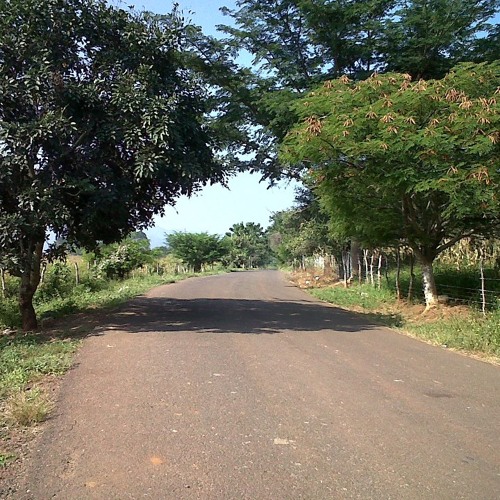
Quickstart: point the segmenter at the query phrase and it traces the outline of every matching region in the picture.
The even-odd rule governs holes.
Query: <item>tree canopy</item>
[[[280,143],[297,119],[292,103],[322,82],[346,75],[355,80],[365,79],[375,71],[380,73],[394,71],[411,74],[415,78],[441,78],[460,61],[493,61],[498,51],[498,27],[490,22],[500,6],[499,0],[480,0],[473,2],[466,0],[352,0],[318,0],[313,2],[301,0],[238,0],[235,9],[222,9],[233,20],[233,25],[221,26],[228,38],[220,41],[198,35],[194,44],[194,53],[204,61],[204,70],[210,74],[211,82],[218,89],[214,96],[219,100],[219,114],[213,122],[221,125],[218,130],[231,131],[232,136],[225,135],[229,142],[243,141],[245,146],[239,150],[253,155],[243,158],[236,156],[230,159],[234,165],[252,168],[271,180],[285,176],[301,177],[301,165],[281,164],[276,155]],[[239,69],[234,61],[241,48],[253,55],[252,71]]]
[[[500,86],[500,63],[461,64],[441,80],[413,80],[406,74],[374,75],[363,82],[352,82],[346,77],[328,82],[297,102],[297,111],[302,119],[288,135],[281,149],[283,161],[300,161],[310,166],[309,173],[315,184],[315,190],[336,225],[338,234],[356,238],[367,243],[386,244],[403,240],[414,250],[424,269],[428,305],[438,299],[432,274],[432,262],[438,254],[465,236],[490,232],[500,226],[500,104],[497,100]]]
[[[182,23],[175,12],[163,18],[113,7],[103,0],[0,0],[0,265],[21,278],[20,304],[25,329],[37,328],[31,299],[39,281],[40,262],[48,230],[71,245],[91,248],[99,241],[107,243],[119,240],[133,230],[144,227],[180,194],[190,194],[204,184],[223,180],[224,173],[213,157],[212,141],[200,117],[207,111],[204,92],[194,74],[183,65],[184,36]]]
[[[216,263],[221,260],[226,253],[226,249],[219,236],[206,233],[197,233],[175,232],[166,235],[166,241],[168,249],[171,253],[193,269],[194,272],[200,272],[203,266]]]
[[[239,268],[248,269],[265,266],[269,263],[271,255],[268,239],[266,232],[260,224],[251,222],[247,223],[242,222],[233,225],[226,234],[226,238],[228,249],[228,253],[226,260],[229,265]]]

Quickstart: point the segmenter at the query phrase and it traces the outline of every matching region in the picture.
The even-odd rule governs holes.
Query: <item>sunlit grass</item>
[[[491,312],[484,316],[476,311],[470,311],[469,316],[451,317],[444,319],[439,319],[433,322],[416,324],[405,324],[405,329],[416,336],[447,347],[473,352],[482,353],[495,356],[500,358],[500,311]]]
[[[308,290],[311,294],[320,299],[325,301],[330,302],[342,307],[360,307],[365,310],[370,311],[374,311],[381,308],[385,304],[394,302],[396,295],[385,287],[378,289],[369,284],[362,284],[348,287],[338,286],[323,288],[319,288]]]
[[[392,279],[384,283],[380,289],[369,284],[354,284],[347,289],[340,285],[308,290],[311,294],[320,299],[341,307],[367,313],[371,318],[389,326],[398,328],[414,336],[438,345],[474,353],[484,354],[500,358],[500,312],[497,308],[482,315],[477,306],[477,291],[466,300],[461,298],[458,303],[462,306],[458,308],[443,306],[440,314],[432,315],[421,314],[415,319],[415,302],[397,301]],[[454,279],[460,272],[442,270],[437,273],[440,284],[448,283],[446,290],[458,289],[456,290],[470,289],[474,291],[473,287],[477,280],[475,275],[468,273],[460,279]],[[406,278],[402,283],[407,285]],[[416,288],[418,297],[420,290]]]

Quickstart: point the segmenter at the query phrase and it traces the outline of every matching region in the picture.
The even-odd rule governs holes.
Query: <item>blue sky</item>
[[[269,224],[269,217],[274,212],[292,207],[296,183],[282,182],[277,187],[269,188],[266,182],[260,183],[260,175],[245,173],[228,180],[228,189],[218,185],[205,187],[201,192],[191,198],[180,197],[175,207],[167,207],[165,216],[155,218],[155,226],[146,231],[153,246],[163,246],[165,232],[177,231],[196,232],[208,232],[212,234],[224,234],[234,224],[240,222],[256,222],[267,228]],[[219,24],[229,24],[229,18],[218,12],[221,6],[234,7],[234,1],[227,0],[178,0],[178,4],[189,20],[202,27],[206,34],[217,35],[215,26]],[[166,13],[171,10],[172,2],[156,0],[142,0],[137,2],[131,1],[137,10],[146,10],[158,13]]]

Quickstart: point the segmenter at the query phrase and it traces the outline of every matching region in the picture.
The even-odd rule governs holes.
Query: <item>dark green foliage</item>
[[[243,48],[252,54],[254,58],[254,64],[264,72],[273,76],[281,86],[293,88],[299,91],[309,87],[311,78],[319,75],[323,64],[321,48],[311,44],[311,31],[307,26],[304,14],[297,1],[292,0],[270,1],[244,0],[237,2],[238,9],[233,11],[225,8],[225,13],[230,14],[236,23],[236,27],[225,26],[224,30],[231,36],[231,43],[235,46]]]
[[[31,301],[39,281],[42,250],[48,229],[71,246],[93,248],[98,240],[107,243],[118,241],[135,229],[148,225],[154,214],[160,213],[181,194],[190,194],[204,184],[222,180],[224,174],[213,158],[210,138],[200,116],[207,110],[204,95],[194,75],[182,65],[183,28],[175,12],[161,19],[110,6],[105,0],[0,0],[0,219],[0,265],[21,278],[20,304],[25,329],[37,328]],[[65,248],[52,246],[51,253],[64,253]]]
[[[486,37],[476,40],[472,48],[469,58],[476,62],[480,62],[485,61],[492,62],[496,60],[500,60],[500,22],[488,28],[488,34]]]
[[[480,34],[489,27],[488,22],[499,8],[499,0],[413,0],[408,2],[398,2],[396,11],[387,22],[384,35],[384,62],[386,71],[406,72],[417,78],[441,78],[457,63],[471,60],[471,53],[476,47],[477,61],[493,60],[485,53],[482,55],[477,52],[477,47],[481,46],[486,51],[494,46],[494,41]]]

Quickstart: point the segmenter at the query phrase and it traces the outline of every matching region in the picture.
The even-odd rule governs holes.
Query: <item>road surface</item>
[[[500,499],[500,368],[414,340],[370,323],[361,317],[318,302],[287,282],[279,272],[265,271],[237,273],[189,280],[155,289],[115,312],[84,343],[75,366],[64,381],[56,413],[48,424],[17,498],[30,499],[274,499]]]

